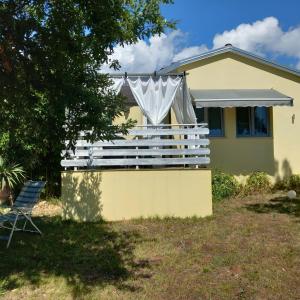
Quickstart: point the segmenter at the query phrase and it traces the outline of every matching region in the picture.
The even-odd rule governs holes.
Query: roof
[[[194,101],[195,101],[196,107],[239,107],[262,106],[293,106],[293,99],[273,89],[216,89],[210,90],[204,89],[202,90],[190,90],[192,96]]]
[[[262,57],[252,53],[233,46],[230,44],[226,45],[226,46],[203,53],[199,55],[188,58],[175,62],[170,65],[165,67],[158,71],[158,74],[166,74],[170,72],[173,72],[180,67],[215,56],[226,53],[232,53],[249,59],[274,68],[283,71],[300,77],[300,71],[295,69],[284,66]]]

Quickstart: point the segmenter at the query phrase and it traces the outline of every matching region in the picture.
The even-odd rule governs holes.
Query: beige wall
[[[131,119],[137,122],[138,125],[143,125],[143,115],[141,110],[138,105],[134,106],[130,106],[128,109],[128,111],[121,116],[115,119],[113,123],[117,125],[125,122],[129,119]]]
[[[102,217],[108,220],[118,220],[142,217],[158,216],[162,217],[167,216],[185,217],[198,216],[202,217],[212,215],[211,172],[207,169],[169,169],[135,170],[130,170],[79,171],[70,171],[62,172],[62,192],[63,214],[64,218],[68,218],[84,221],[94,221],[98,220]]]
[[[272,88],[294,98],[294,107],[273,107],[273,134],[272,138],[235,138],[235,109],[230,108],[225,110],[225,138],[211,138],[211,168],[216,167],[235,174],[240,175],[257,170],[262,170],[267,172],[276,179],[294,173],[300,173],[300,78],[294,75],[265,66],[233,54],[223,54],[216,57],[212,58],[188,65],[177,70],[178,71],[188,71],[187,81],[190,89],[268,89]]]
[[[225,137],[214,137],[210,138],[211,160],[211,167],[229,172],[238,176],[250,174],[254,170],[264,170],[270,174],[274,174],[274,158],[273,139],[272,137],[258,138],[253,137],[249,138],[244,137],[240,138],[236,138],[236,112],[235,108],[225,108],[224,113]]]

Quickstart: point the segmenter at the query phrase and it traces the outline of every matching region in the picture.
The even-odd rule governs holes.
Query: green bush
[[[299,190],[300,190],[300,175],[298,175],[294,174],[296,175],[291,175],[288,180],[288,189]]]
[[[260,193],[267,192],[271,190],[271,184],[270,180],[268,176],[265,172],[254,172],[250,174],[246,181],[246,183],[243,190],[244,192],[244,194],[248,194],[260,192]]]
[[[239,185],[237,181],[234,177],[233,175],[227,174],[220,171],[214,171],[212,177],[212,190],[213,198],[216,202],[222,199],[227,198],[234,195],[238,193],[239,189]]]
[[[273,187],[273,191],[284,190],[288,190],[288,179],[285,179],[281,180],[277,180],[274,185]]]
[[[296,174],[294,174],[287,178],[279,181],[274,185],[274,189],[277,190],[293,190],[300,191],[300,175]]]

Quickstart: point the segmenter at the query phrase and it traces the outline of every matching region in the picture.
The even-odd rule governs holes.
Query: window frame
[[[265,107],[267,111],[267,134],[265,135],[255,134],[255,115],[254,111],[257,106],[253,106],[255,107],[237,107],[235,108],[236,128],[236,137],[239,138],[267,138],[272,136],[271,125],[271,111],[270,107]],[[250,134],[248,135],[238,134],[238,126],[237,109],[240,108],[246,108],[250,110],[250,122],[249,126],[250,130]]]
[[[203,122],[208,124],[208,127],[210,130],[209,125],[209,109],[212,108],[219,108],[221,112],[221,135],[211,135],[210,132],[208,136],[211,138],[220,138],[225,137],[225,133],[224,118],[224,108],[220,107],[207,107],[199,108],[195,107],[195,111],[197,109],[203,109],[204,111],[204,120]],[[198,120],[197,121],[198,123]]]

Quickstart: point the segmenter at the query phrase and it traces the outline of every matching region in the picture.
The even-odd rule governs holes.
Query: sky
[[[173,5],[162,5],[161,10],[162,14],[167,20],[177,20],[176,30],[168,30],[160,36],[154,36],[145,41],[141,40],[135,45],[128,45],[124,47],[116,46],[112,59],[118,59],[122,67],[120,71],[135,72],[152,72],[179,60],[197,55],[207,51],[221,47],[228,43],[240,48],[270,59],[278,63],[300,70],[300,0],[175,0]],[[110,71],[108,66],[104,66],[104,71]]]

